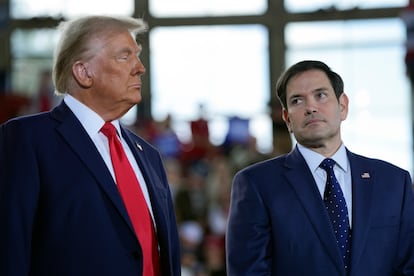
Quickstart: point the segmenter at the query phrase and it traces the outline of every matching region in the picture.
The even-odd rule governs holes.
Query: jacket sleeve
[[[231,194],[231,198],[230,207],[226,237],[227,270],[228,276],[239,275],[270,275],[271,268],[270,243],[271,232],[270,223],[267,212],[258,192],[248,178],[246,173],[238,173],[234,179]]]
[[[30,136],[24,134],[24,128],[20,125],[18,121],[11,121],[10,123],[1,125],[0,130],[0,220],[2,224],[0,228],[0,275],[6,276],[11,275],[28,275],[29,271],[31,244],[31,237],[34,221],[39,191],[39,181],[36,168],[37,164],[34,150],[31,144]]]
[[[399,241],[397,263],[397,275],[414,275],[414,199],[413,184],[408,171],[405,175],[405,192],[402,204],[403,203],[401,224]]]

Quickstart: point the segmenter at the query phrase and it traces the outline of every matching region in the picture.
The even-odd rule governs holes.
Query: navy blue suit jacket
[[[134,276],[141,275],[142,267],[141,249],[122,201],[112,177],[97,149],[78,120],[66,105],[63,103],[50,112],[9,121],[0,127],[0,276],[19,275],[63,275],[86,276],[97,275],[101,276],[110,275]],[[157,227],[162,275],[180,275],[180,262],[179,243],[174,211],[166,176],[160,155],[153,147],[123,127],[122,134],[129,145],[142,171],[147,184]]]
[[[340,254],[323,201],[308,166],[296,147],[291,153],[253,165],[239,172],[233,181],[227,238],[227,268],[229,276],[240,275],[313,275],[322,276],[345,275]],[[351,270],[349,276],[371,276],[414,275],[414,199],[411,179],[408,172],[386,162],[357,155],[347,151],[352,173],[353,214]]]

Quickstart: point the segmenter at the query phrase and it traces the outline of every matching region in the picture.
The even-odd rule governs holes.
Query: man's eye
[[[302,101],[300,99],[296,98],[295,98],[291,100],[291,105],[296,105],[300,103]]]
[[[323,100],[323,99],[327,98],[327,94],[323,93],[320,93],[319,95],[319,99]]]
[[[118,55],[117,58],[119,60],[128,60],[128,59],[130,55],[128,54],[121,54],[123,55]]]
[[[324,98],[327,97],[327,93],[325,92],[319,92],[317,96],[320,98]]]

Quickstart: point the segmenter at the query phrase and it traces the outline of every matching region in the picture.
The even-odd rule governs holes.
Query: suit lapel
[[[343,266],[341,262],[341,257],[332,228],[328,215],[326,212],[324,203],[318,190],[314,179],[303,157],[297,148],[296,148],[287,156],[285,165],[289,167],[286,174],[287,179],[295,191],[302,205],[304,210],[313,226],[317,235],[331,258],[338,268],[339,271],[343,271]]]
[[[353,209],[353,221],[351,259],[351,266],[357,266],[367,238],[369,226],[371,218],[372,202],[372,196],[374,180],[374,173],[372,169],[366,165],[366,162],[363,162],[362,159],[353,154],[348,151],[348,156],[351,165],[352,181]]]
[[[57,131],[62,135],[62,137],[72,149],[79,157],[79,158],[89,170],[103,190],[119,212],[130,228],[133,232],[133,228],[115,183],[105,163],[99,153],[94,144],[81,124],[64,102],[62,104],[52,111],[51,116],[62,123],[57,127]]]
[[[121,126],[122,133],[123,137],[127,143],[131,150],[141,170],[143,176],[145,180],[151,203],[153,214],[157,224],[157,229],[160,229],[165,221],[165,219],[163,216],[163,212],[160,212],[160,205],[159,201],[164,189],[159,187],[158,183],[162,183],[157,173],[153,172],[152,165],[148,162],[151,162],[150,158],[146,155],[145,148],[140,142],[135,139]]]

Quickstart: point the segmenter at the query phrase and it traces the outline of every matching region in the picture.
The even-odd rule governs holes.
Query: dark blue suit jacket
[[[62,104],[50,112],[9,121],[0,128],[0,276],[17,275],[71,275],[75,276],[110,275],[134,276],[141,275],[142,267],[141,249],[124,206],[112,177],[94,144],[78,120],[66,105]],[[126,129],[122,129],[122,134],[129,145],[143,173],[151,200],[157,227],[162,271],[162,275],[180,275],[180,262],[179,243],[174,211],[166,176],[160,156],[156,150],[143,140]]]
[[[296,148],[289,154],[253,165],[241,171],[235,176],[232,189],[227,239],[227,263],[228,275],[280,275],[284,276],[305,275],[326,276],[345,275],[340,254],[323,201],[310,171],[303,157]],[[353,195],[352,255],[350,276],[373,276],[414,275],[414,199],[411,179],[408,172],[383,161],[371,159],[354,154],[347,151],[351,166]]]

